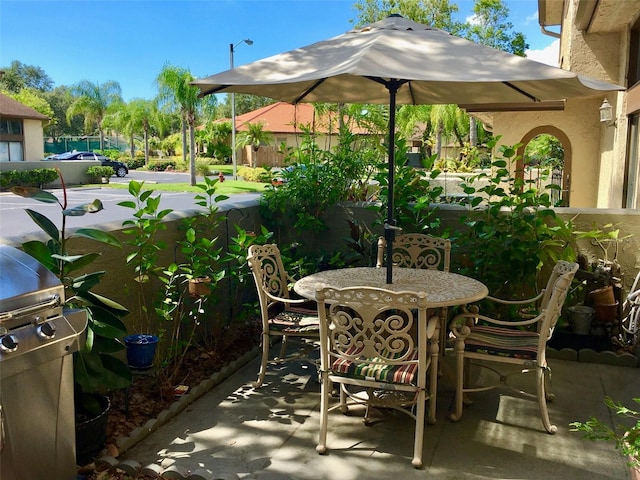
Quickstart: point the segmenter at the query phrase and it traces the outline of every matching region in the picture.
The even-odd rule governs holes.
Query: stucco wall
[[[620,228],[622,237],[631,236],[620,243],[618,258],[624,273],[624,288],[628,289],[640,268],[640,211],[560,208],[556,212],[562,217],[573,220],[578,230],[592,230],[594,225],[600,227],[612,223]],[[122,250],[97,245],[89,240],[81,238],[71,240],[70,248],[74,251],[97,251],[102,255],[91,267],[91,271],[103,270],[107,272],[97,291],[125,305],[132,312],[124,321],[129,325],[133,323],[140,303],[135,294],[137,290],[131,266],[126,265],[126,256],[132,247],[126,247]],[[301,238],[283,225],[273,240],[281,245],[297,242],[314,249],[330,252],[345,245],[351,233],[347,219],[357,219],[359,223],[370,229],[372,240],[383,233],[380,225],[371,227],[378,214],[365,203],[347,203],[335,206],[326,212],[325,216],[329,229],[320,235],[313,235],[308,238]],[[244,203],[242,207],[221,207],[221,213],[228,218],[220,224],[218,231],[218,245],[226,249],[232,237],[236,236],[235,224],[249,231],[259,231],[261,223],[257,200]],[[181,218],[194,212],[173,212],[166,221],[167,229],[159,233],[158,240],[166,241],[167,247],[163,252],[159,261],[164,267],[173,261],[182,262],[179,250],[175,248],[177,242],[183,235]],[[460,216],[468,213],[467,208],[454,205],[439,205],[437,214],[442,222],[441,231],[432,233],[439,234],[461,228]],[[223,280],[220,285],[217,318],[231,318],[234,313],[228,280]],[[121,225],[113,223],[95,226],[114,234],[124,242],[132,238],[123,234]],[[0,242],[19,247],[21,243],[35,238],[44,239],[37,233],[23,238],[1,238]],[[601,258],[602,253],[597,246],[582,241],[581,247],[592,259]],[[247,292],[241,292],[245,299],[255,295],[254,285],[250,281]],[[454,271],[459,260],[453,257],[452,263]],[[372,255],[376,244],[372,243]]]
[[[24,161],[38,161],[44,159],[43,129],[42,122],[41,120],[33,120],[25,119],[23,123],[24,133]]]
[[[504,145],[514,145],[521,142],[524,136],[533,129],[540,126],[551,125],[563,131],[566,135],[571,145],[570,198],[570,206],[580,208],[593,208],[598,206],[598,196],[601,180],[605,181],[609,177],[603,174],[602,169],[610,169],[611,165],[606,162],[602,166],[600,160],[600,145],[603,126],[599,123],[599,107],[602,101],[601,97],[577,100],[568,100],[564,111],[530,112],[503,112],[494,114],[494,132],[502,136],[500,143]]]

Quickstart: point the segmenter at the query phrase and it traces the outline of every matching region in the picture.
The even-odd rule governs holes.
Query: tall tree
[[[508,21],[509,10],[502,0],[475,0],[472,20],[464,27],[464,36],[472,41],[521,56],[525,56],[525,50],[530,47],[526,42],[523,34],[519,32],[514,32],[512,23]]]
[[[273,99],[266,97],[244,94],[235,94],[235,99],[236,115],[241,115],[245,113],[250,112],[271,104],[276,103]],[[231,118],[231,100],[230,102],[231,95],[227,94],[224,103],[218,104],[217,114],[218,118]],[[210,95],[204,98],[215,97],[214,95]]]
[[[11,92],[16,93],[25,88],[31,88],[42,92],[49,91],[53,88],[54,81],[46,74],[42,68],[36,66],[26,65],[14,59],[9,67],[2,67],[3,74],[0,78],[0,89],[5,89]]]
[[[169,65],[165,65],[157,78],[157,82],[159,89],[159,94],[158,98],[161,104],[168,104],[178,108],[180,111],[183,123],[182,135],[183,141],[183,158],[186,150],[186,126],[189,126],[189,158],[191,185],[196,185],[195,150],[195,134],[194,132],[198,108],[200,101],[198,97],[199,89],[191,84],[194,79],[189,70],[182,68]]]
[[[457,4],[453,3],[449,0],[357,0],[353,6],[358,15],[355,21],[356,25],[361,26],[381,20],[392,14],[400,14],[414,21],[430,25],[437,28],[443,29],[454,34],[460,31],[462,27],[462,23],[454,20],[453,16],[458,10]]]
[[[118,82],[114,81],[108,81],[102,84],[97,83],[93,83],[87,80],[83,80],[70,89],[75,98],[68,108],[66,113],[67,121],[70,123],[73,117],[80,114],[84,115],[84,125],[87,132],[91,131],[92,127],[97,127],[100,138],[100,149],[104,150],[104,131],[102,123],[107,112],[108,107],[112,104],[122,102],[121,88]]]

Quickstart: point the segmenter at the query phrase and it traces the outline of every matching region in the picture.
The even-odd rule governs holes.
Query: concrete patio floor
[[[552,388],[557,397],[549,406],[551,420],[559,426],[556,435],[549,435],[543,429],[536,402],[497,390],[473,395],[474,404],[466,408],[462,419],[454,424],[446,418],[453,398],[452,384],[445,375],[439,383],[437,424],[426,426],[422,469],[414,469],[410,464],[413,446],[413,423],[409,417],[400,413],[380,412],[380,422],[365,427],[360,417],[363,411],[353,410],[350,416],[334,410],[329,417],[328,454],[320,456],[315,450],[319,426],[319,388],[313,366],[296,362],[270,367],[264,387],[257,390],[250,386],[258,370],[257,357],[193,403],[182,412],[125,453],[119,460],[131,459],[145,466],[151,465],[166,478],[195,479],[316,480],[397,479],[555,479],[572,480],[606,479],[619,480],[630,478],[626,460],[615,451],[611,443],[586,441],[577,432],[570,432],[569,422],[587,419],[591,414],[603,419],[611,418],[602,400],[606,394],[630,406],[632,397],[640,395],[640,369],[552,359]],[[453,367],[452,357],[443,359],[448,369]]]

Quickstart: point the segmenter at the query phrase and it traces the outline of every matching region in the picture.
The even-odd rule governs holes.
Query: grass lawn
[[[216,183],[216,193],[219,195],[230,195],[242,193],[263,192],[269,184],[255,182],[227,180],[228,181]],[[185,192],[195,192],[202,193],[202,190],[187,183],[168,183],[148,184],[144,183],[143,189],[158,191]],[[112,183],[107,184],[99,184],[100,187],[105,188],[128,189],[128,184]]]

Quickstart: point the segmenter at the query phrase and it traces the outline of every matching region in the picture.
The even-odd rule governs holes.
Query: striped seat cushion
[[[393,365],[381,363],[376,363],[374,358],[363,358],[356,360],[352,360],[341,358],[337,358],[332,365],[332,370],[335,374],[368,380],[372,380],[389,383],[407,384],[416,385],[418,368],[418,363]],[[363,349],[363,347],[354,347],[349,348],[346,353],[350,356],[357,356]],[[410,353],[407,359],[413,361],[418,359],[418,351],[415,347]]]
[[[479,325],[473,327],[469,336],[465,337],[465,350],[480,353],[499,356],[533,360],[537,359],[537,352],[539,336],[538,332],[532,332],[520,330],[488,326]]]
[[[291,306],[270,319],[270,329],[285,333],[319,333],[319,320],[317,310],[303,306]]]

